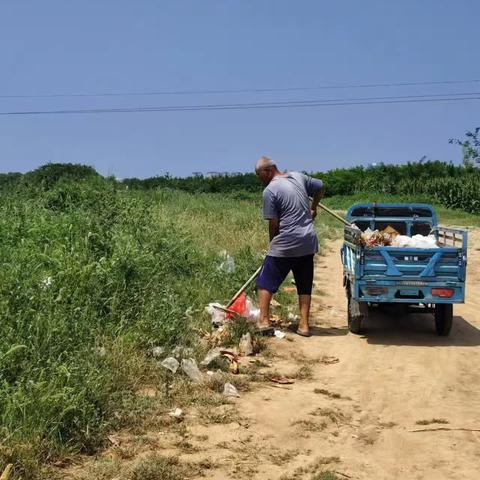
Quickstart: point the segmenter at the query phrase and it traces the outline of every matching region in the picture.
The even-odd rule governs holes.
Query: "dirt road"
[[[364,334],[358,336],[348,333],[346,327],[346,302],[341,283],[340,242],[331,243],[325,256],[318,258],[313,319],[315,336],[308,339],[292,335],[293,341],[272,338],[271,349],[276,355],[267,361],[281,374],[296,376],[295,384],[281,387],[264,386],[243,395],[236,403],[243,420],[229,424],[191,427],[191,438],[201,439],[199,452],[183,456],[191,460],[209,457],[213,467],[207,474],[208,478],[220,480],[242,478],[260,479],[301,478],[310,479],[313,474],[326,470],[336,472],[338,478],[367,479],[463,479],[478,479],[480,460],[480,253],[476,248],[480,235],[474,232],[470,239],[467,303],[455,307],[453,331],[448,338],[438,337],[434,332],[433,318],[428,315],[392,316],[379,313],[368,320]]]

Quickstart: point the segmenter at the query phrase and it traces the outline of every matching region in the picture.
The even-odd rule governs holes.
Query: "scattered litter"
[[[218,327],[222,325],[226,322],[227,318],[227,314],[224,308],[221,304],[217,303],[211,303],[205,308],[205,312],[211,315],[211,321],[213,326]]]
[[[234,352],[226,350],[222,350],[221,352],[222,356],[223,356],[228,359],[229,363],[229,371],[234,374],[238,374],[239,372],[238,357]]]
[[[274,333],[275,337],[280,338],[278,339],[282,339],[286,337],[286,333],[281,331],[282,330],[275,330]]]
[[[169,413],[167,414],[179,420],[183,418],[183,410],[179,408],[177,408]]]
[[[168,357],[162,361],[161,365],[172,372],[172,373],[176,373],[180,365],[178,361],[173,357]]]
[[[297,291],[296,287],[284,287],[283,290],[283,292],[288,293],[292,293]]]
[[[230,373],[234,374],[238,374],[239,372],[239,366],[237,361],[236,360],[232,360],[229,365],[229,369]]]
[[[208,352],[205,357],[200,363],[200,365],[205,366],[206,366],[210,365],[213,361],[221,356],[221,353],[222,349],[218,347],[215,347]]]
[[[165,351],[164,347],[158,346],[155,347],[153,347],[151,353],[152,351],[152,356],[156,358],[162,357]]]
[[[288,320],[292,322],[298,321],[299,320],[299,316],[290,312],[287,317]]]
[[[281,317],[278,315],[274,314],[270,316],[271,323],[276,324],[282,323],[281,322]]]
[[[247,317],[247,296],[245,291],[238,296],[238,298],[230,305],[229,310],[230,310],[243,317]],[[229,313],[230,314],[227,314],[228,317],[232,318],[233,315]]]
[[[255,304],[251,298],[247,296],[246,299],[246,307],[244,316],[249,320],[252,322],[256,322],[259,320],[260,316],[260,310]]]
[[[172,351],[172,356],[173,356],[178,359],[186,358],[190,358],[193,354],[193,349],[188,347],[180,346],[176,346]]]
[[[272,299],[271,302],[271,306],[274,307],[280,307],[281,305],[281,303],[274,299]]]
[[[222,252],[222,256],[226,259],[217,267],[217,270],[226,273],[230,273],[228,274],[234,273],[236,268],[234,258],[225,252]]]
[[[271,380],[271,381],[278,384],[285,385],[293,384],[295,383],[294,380],[284,377],[273,377],[269,379]]]
[[[254,351],[252,339],[250,332],[245,333],[247,334],[242,335],[241,339],[239,343],[239,351],[241,355],[248,356],[253,355]]]
[[[117,446],[121,443],[120,442],[118,438],[116,436],[112,435],[108,435],[107,438],[110,442],[112,445]]]
[[[257,322],[260,316],[260,309],[255,304],[251,298],[246,296],[246,292],[242,292],[234,302],[228,308],[217,302],[208,304],[204,311],[211,316],[211,322],[214,327],[219,327],[227,323],[229,319],[239,316],[246,318],[252,322]]]
[[[209,370],[209,371],[206,372],[206,374],[210,376],[215,374],[214,373],[214,372]]]
[[[224,395],[228,397],[238,397],[240,396],[238,392],[238,391],[234,385],[228,382],[224,384],[223,396]]]
[[[181,363],[182,369],[185,374],[195,383],[200,383],[203,381],[203,377],[196,363],[195,359],[191,358],[186,359],[184,358]]]
[[[254,308],[250,309],[247,319],[253,323],[257,323],[260,318],[260,309],[258,308]]]

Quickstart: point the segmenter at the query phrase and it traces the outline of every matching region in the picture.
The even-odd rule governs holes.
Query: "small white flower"
[[[42,280],[41,284],[40,284],[43,289],[46,289],[50,287],[53,283],[53,278],[50,276],[49,276]]]

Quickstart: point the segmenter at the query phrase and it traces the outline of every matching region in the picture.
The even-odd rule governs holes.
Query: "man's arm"
[[[315,219],[317,212],[317,208],[320,201],[324,194],[324,186],[322,181],[318,179],[307,176],[305,176],[307,194],[312,197],[311,210],[312,218]]]
[[[269,219],[269,237],[270,243],[277,234],[278,236],[279,230],[279,220],[276,218],[273,218]]]
[[[311,207],[312,218],[315,219],[315,218],[317,214],[317,209],[318,205],[324,194],[324,189],[322,186],[322,189],[317,192],[313,197]]]
[[[279,234],[279,215],[274,194],[268,189],[265,189],[263,195],[263,215],[265,219],[269,221],[269,238],[271,242],[275,236]]]

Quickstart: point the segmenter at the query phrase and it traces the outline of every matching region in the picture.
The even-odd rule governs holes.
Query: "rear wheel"
[[[436,304],[434,311],[435,325],[437,334],[441,336],[448,336],[451,330],[453,321],[453,304]]]
[[[348,327],[350,332],[357,334],[361,332],[362,322],[365,316],[365,312],[367,309],[367,304],[359,302],[352,298],[351,294],[349,289],[347,289],[348,309]]]

